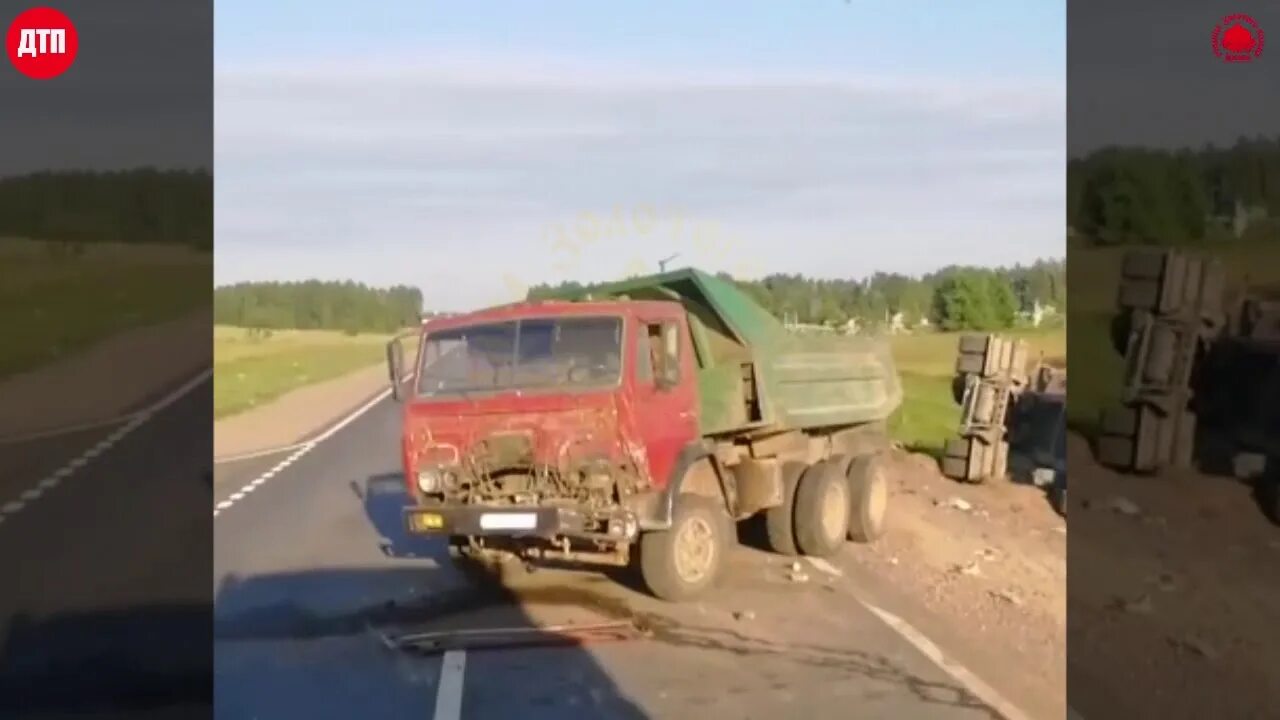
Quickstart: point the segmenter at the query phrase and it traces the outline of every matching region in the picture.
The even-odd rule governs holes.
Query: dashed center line
[[[74,473],[88,465],[90,461],[107,451],[158,413],[178,400],[212,377],[212,369],[207,369],[152,405],[130,416],[128,421],[109,435],[49,475],[40,479],[35,485],[21,492],[16,500],[11,500],[0,506],[0,522],[24,510],[56,488]]]
[[[291,454],[264,473],[229,495],[226,499],[216,504],[212,511],[215,518],[245,498],[251,493],[308,453],[318,445],[332,436],[377,405],[391,394],[391,388],[387,388],[317,437],[300,445]]]

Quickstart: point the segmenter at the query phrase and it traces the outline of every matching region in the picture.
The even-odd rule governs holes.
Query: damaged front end
[[[629,561],[629,546],[639,535],[640,521],[627,500],[643,493],[647,484],[634,460],[621,451],[616,410],[610,402],[608,407],[542,414],[537,417],[503,416],[499,427],[478,417],[423,423],[422,432],[408,440],[407,455],[414,470],[410,485],[417,504],[406,511],[406,523],[411,533],[448,535],[453,545],[465,551],[511,553],[530,560],[557,560],[623,565]],[[457,428],[439,427],[456,423]]]

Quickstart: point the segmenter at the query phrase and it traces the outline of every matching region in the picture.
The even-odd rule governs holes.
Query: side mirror
[[[387,343],[386,349],[389,378],[392,399],[398,402],[402,400],[402,387],[404,379],[404,354],[403,345],[400,337],[396,337]]]

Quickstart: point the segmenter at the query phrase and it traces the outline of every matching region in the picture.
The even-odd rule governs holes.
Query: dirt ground
[[[1005,658],[1013,673],[1034,673],[1059,688],[1066,682],[1066,522],[1052,508],[1042,489],[1009,481],[970,485],[944,478],[932,457],[895,451],[889,533],[874,545],[852,545],[851,555],[867,569],[885,577],[904,592],[921,599],[930,612],[947,621],[964,643],[987,649]]]
[[[1269,521],[1245,482],[1193,471],[1148,477],[1123,475],[1098,467],[1085,440],[1073,436],[1069,445],[1072,491],[1068,510],[1072,532],[1070,583],[1071,702],[1086,718],[1106,708],[1126,710],[1116,715],[1173,718],[1274,718],[1280,703],[1280,686],[1274,682],[1280,662],[1277,621],[1280,616],[1280,529]]]

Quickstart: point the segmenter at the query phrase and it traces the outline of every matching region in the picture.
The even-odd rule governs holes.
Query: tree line
[[[204,249],[213,249],[213,180],[209,171],[162,170],[142,168],[112,172],[78,171],[44,172],[0,179],[0,236],[81,244],[105,242],[182,244]]]
[[[260,329],[315,329],[338,330],[353,334],[361,332],[392,332],[417,325],[421,318],[423,298],[419,288],[404,286],[377,288],[350,281],[341,282],[312,280],[300,282],[248,282],[214,288],[214,323]]]
[[[1162,150],[1126,147],[1107,148],[1068,163],[1068,224],[1074,231],[1095,242],[1105,244],[1182,244],[1231,239],[1272,241],[1280,239],[1280,138],[1242,138],[1228,149],[1210,145],[1197,149]]]
[[[1017,325],[1020,313],[1030,312],[1038,305],[1064,311],[1067,298],[1064,260],[1041,260],[1030,265],[1001,268],[949,267],[918,277],[882,272],[865,279],[822,279],[793,274],[773,274],[757,280],[738,280],[722,273],[720,277],[734,282],[774,316],[805,324],[844,325],[853,319],[863,328],[883,327],[899,312],[906,326],[926,324],[948,330],[999,330]],[[530,300],[587,295],[599,285],[567,282],[554,285],[544,284],[531,287],[527,296]]]

